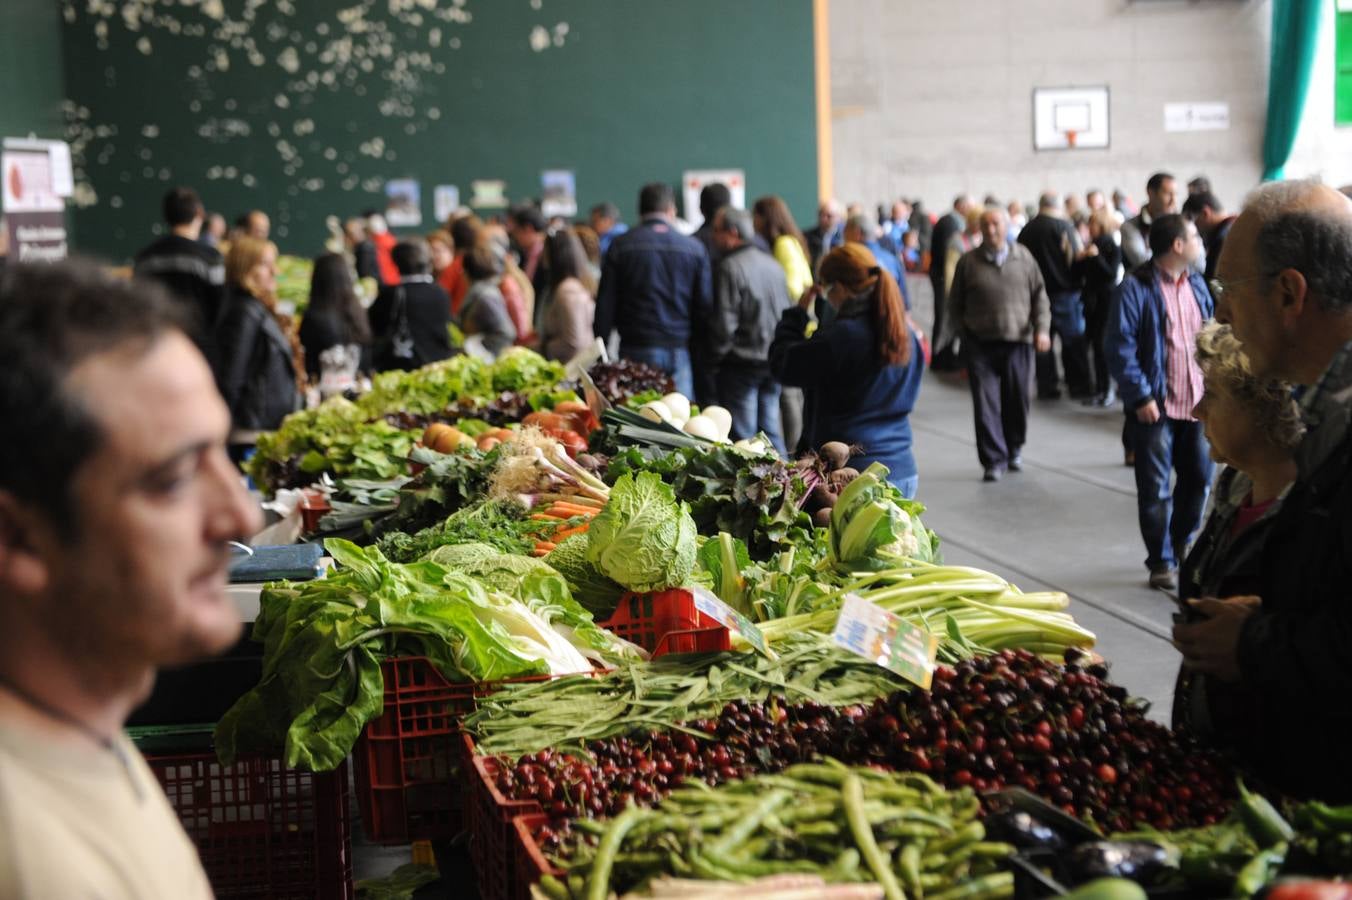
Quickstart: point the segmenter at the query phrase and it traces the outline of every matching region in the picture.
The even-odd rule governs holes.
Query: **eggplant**
[[[1157,844],[1144,841],[1097,841],[1078,845],[1068,854],[1066,862],[1074,884],[1101,878],[1126,878],[1143,885],[1150,885],[1171,868],[1168,851]]]
[[[989,815],[985,820],[985,827],[990,840],[1007,843],[1019,849],[1034,849],[1059,850],[1066,844],[1060,833],[1029,813],[1019,810],[1011,809]]]

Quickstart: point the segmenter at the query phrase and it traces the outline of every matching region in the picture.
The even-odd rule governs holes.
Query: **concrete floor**
[[[1171,596],[1147,588],[1144,549],[1138,529],[1133,473],[1124,466],[1120,438],[1122,411],[1085,408],[1075,401],[1034,401],[1022,473],[1007,473],[999,483],[984,483],[975,448],[970,397],[965,382],[930,375],[911,416],[920,481],[917,498],[928,506],[923,520],[942,537],[945,561],[973,565],[995,572],[1025,590],[1060,590],[1072,596],[1071,614],[1099,637],[1098,650],[1111,663],[1113,679],[1152,703],[1152,715],[1166,722],[1179,657],[1168,641],[1174,602]]]

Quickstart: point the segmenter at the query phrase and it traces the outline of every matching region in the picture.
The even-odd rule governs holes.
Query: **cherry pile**
[[[1214,823],[1224,818],[1236,797],[1235,777],[1220,757],[1145,717],[1144,707],[1129,700],[1124,688],[1104,682],[1105,667],[1056,666],[1026,651],[1012,651],[939,669],[930,692],[892,695],[885,704],[874,704],[863,725],[876,737],[890,737],[894,750],[887,759],[894,766],[928,773],[941,783],[983,790],[1019,785],[1062,807],[1066,812],[1094,821],[1107,830],[1122,831],[1142,822],[1163,830]]]
[[[1123,831],[1141,822],[1163,829],[1215,823],[1224,817],[1235,797],[1234,778],[1220,759],[1145,717],[1143,708],[1128,699],[1124,688],[1106,683],[1102,666],[1055,665],[1025,651],[1011,651],[938,669],[931,691],[896,692],[867,706],[833,708],[814,703],[731,703],[715,718],[687,722],[684,729],[590,742],[590,760],[544,750],[498,768],[497,787],[510,800],[534,800],[559,824],[576,817],[603,818],[618,814],[630,801],[653,806],[686,779],[696,778],[712,785],[830,756],[848,764],[925,772],[945,786],[968,786],[979,792],[1018,785],[1107,830]]]

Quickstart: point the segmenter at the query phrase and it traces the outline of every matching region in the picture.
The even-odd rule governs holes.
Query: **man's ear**
[[[41,548],[52,545],[54,537],[45,518],[7,492],[0,490],[0,593],[24,595],[37,594],[46,589],[51,577],[48,560]]]
[[[1284,323],[1289,326],[1299,319],[1310,299],[1309,286],[1303,274],[1294,269],[1288,268],[1283,270],[1275,277],[1273,294],[1278,304],[1278,312]]]

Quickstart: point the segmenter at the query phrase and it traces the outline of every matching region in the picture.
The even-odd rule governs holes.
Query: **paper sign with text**
[[[930,689],[936,664],[938,638],[922,628],[912,625],[854,593],[845,596],[832,639],[835,644],[860,656],[867,658],[925,689]]]
[[[773,659],[775,655],[770,651],[763,635],[759,628],[742,614],[733,609],[706,588],[696,586],[689,589],[694,597],[696,607],[698,611],[716,620],[726,627],[739,633],[745,641],[759,652]]]

